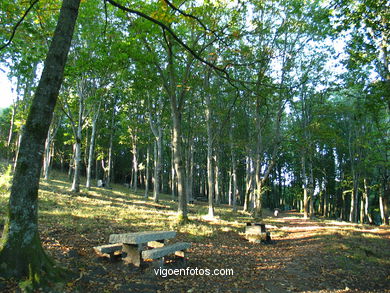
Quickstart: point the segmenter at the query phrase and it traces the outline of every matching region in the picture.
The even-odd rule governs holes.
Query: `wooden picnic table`
[[[140,266],[143,258],[160,259],[160,264],[163,263],[163,256],[177,251],[186,249],[191,245],[187,243],[184,245],[183,243],[165,246],[167,240],[176,237],[176,231],[147,231],[143,232],[139,232],[119,234],[114,234],[110,235],[109,240],[110,243],[122,243],[123,262],[130,263],[138,267]],[[150,247],[157,247],[157,248],[149,250]]]

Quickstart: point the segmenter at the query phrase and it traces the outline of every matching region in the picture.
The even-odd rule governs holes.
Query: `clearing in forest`
[[[55,179],[48,182],[41,181],[40,194],[40,228],[43,245],[58,263],[76,272],[78,276],[64,285],[63,292],[314,292],[390,292],[390,228],[361,225],[322,219],[304,221],[301,214],[293,211],[283,212],[276,218],[269,212],[264,220],[274,240],[274,244],[257,244],[248,242],[244,237],[245,222],[252,220],[250,215],[243,212],[233,213],[231,207],[224,205],[216,208],[217,220],[207,222],[203,216],[207,214],[207,206],[203,204],[190,205],[190,223],[182,226],[177,225],[175,221],[176,202],[171,202],[167,196],[158,203],[143,198],[143,193],[135,194],[122,186],[114,185],[112,190],[96,188],[82,190],[80,194],[69,193],[70,183],[58,174]],[[147,230],[174,230],[178,232],[177,240],[191,242],[192,246],[188,253],[189,259],[187,272],[197,272],[197,275],[165,276],[157,276],[154,268],[150,265],[138,270],[119,261],[111,262],[107,259],[97,257],[93,250],[94,246],[107,244],[109,234],[141,231]],[[0,280],[0,291],[5,292],[14,292],[17,285],[10,280]],[[2,230],[8,195],[2,194],[0,200],[1,221],[0,226]],[[168,261],[165,267],[167,273],[182,268],[178,263]]]

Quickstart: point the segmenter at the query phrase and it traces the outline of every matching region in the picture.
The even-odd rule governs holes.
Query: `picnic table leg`
[[[175,258],[180,259],[183,265],[186,266],[187,264],[187,255],[185,250],[181,251],[176,251],[175,254]]]
[[[165,259],[165,257],[160,257],[162,258],[159,258],[153,261],[153,265],[155,268],[164,267]]]
[[[138,246],[140,245],[123,244],[122,252],[125,256],[123,259],[124,262],[128,264],[132,264],[137,267],[140,267],[142,259],[141,258],[142,247]]]

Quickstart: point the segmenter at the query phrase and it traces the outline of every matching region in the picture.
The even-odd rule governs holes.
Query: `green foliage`
[[[8,194],[9,191],[11,186],[12,174],[12,165],[9,165],[4,163],[0,163],[0,194]]]

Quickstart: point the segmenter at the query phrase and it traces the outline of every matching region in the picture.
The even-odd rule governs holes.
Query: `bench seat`
[[[175,253],[179,251],[183,251],[191,247],[191,243],[183,242],[180,242],[157,248],[142,251],[142,258],[145,259],[158,259],[162,258],[167,255]]]
[[[120,253],[122,250],[122,244],[120,243],[114,243],[116,244],[111,244],[99,246],[94,247],[94,249],[97,254],[108,254],[112,259],[114,256],[115,252],[119,251]]]

